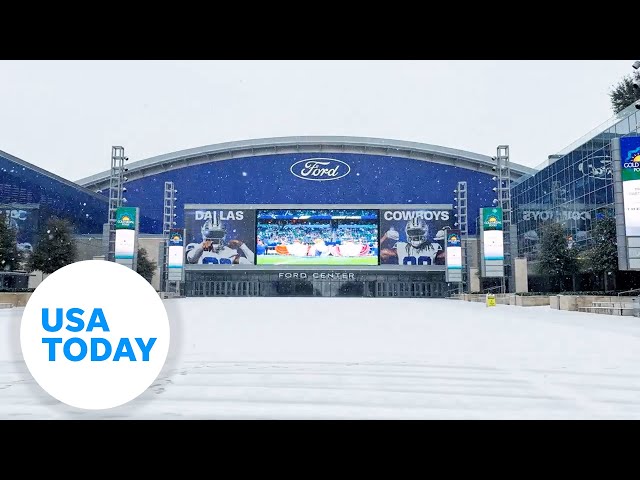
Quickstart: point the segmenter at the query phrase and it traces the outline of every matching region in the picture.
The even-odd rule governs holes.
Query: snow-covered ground
[[[640,418],[640,318],[557,311],[546,307],[487,306],[483,304],[441,299],[201,298],[165,300],[172,326],[172,341],[168,361],[156,382],[140,397],[126,405],[101,412],[77,410],[52,399],[34,382],[21,359],[19,340],[20,309],[0,310],[0,419],[82,418],[165,419],[264,419],[363,419],[372,418],[503,419]]]

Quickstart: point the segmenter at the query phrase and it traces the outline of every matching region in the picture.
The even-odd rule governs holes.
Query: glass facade
[[[590,243],[592,226],[595,220],[615,216],[614,203],[611,152],[611,139],[631,135],[638,135],[640,126],[640,111],[631,105],[601,126],[549,159],[534,175],[523,177],[512,183],[513,222],[517,225],[517,246],[518,256],[532,260],[536,260],[539,242],[540,228],[545,222],[557,220],[564,224],[569,246],[586,246]]]

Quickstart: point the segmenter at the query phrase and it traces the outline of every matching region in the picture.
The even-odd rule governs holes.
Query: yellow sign
[[[489,307],[495,307],[496,305],[496,299],[495,295],[491,294],[487,294],[486,299],[486,306]]]

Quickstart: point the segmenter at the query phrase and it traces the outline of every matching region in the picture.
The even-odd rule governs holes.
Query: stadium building
[[[11,223],[17,231],[17,237],[20,248],[31,249],[39,228],[45,224],[47,219],[54,216],[70,220],[74,224],[77,234],[101,234],[108,209],[108,203],[106,197],[37,167],[0,150],[0,206],[5,214],[10,218]]]
[[[619,153],[619,140],[637,138],[640,133],[640,109],[631,105],[557,153],[551,156],[534,170],[533,174],[524,175],[512,182],[512,199],[515,217],[513,221],[517,226],[517,256],[529,260],[529,272],[538,259],[541,226],[555,220],[564,224],[568,246],[585,247],[592,242],[592,230],[596,220],[617,216],[618,230],[619,257],[621,261],[620,270],[629,270],[629,264],[625,265],[625,253],[623,247],[626,242],[624,232],[619,229],[624,226],[624,219],[621,187],[616,193],[614,172],[620,162]],[[617,156],[615,150],[616,144],[618,149]]]
[[[101,254],[103,225],[108,212],[108,202],[106,197],[60,177],[5,152],[0,150],[0,210],[9,225],[15,228],[18,250],[31,253],[39,236],[46,231],[47,219],[54,217],[69,220],[74,227],[76,243],[81,258],[92,258],[91,254]],[[37,286],[42,277],[39,273],[28,275],[24,273],[3,271],[0,275],[2,290],[19,290]]]
[[[478,209],[496,204],[496,157],[449,148],[389,139],[326,136],[320,137],[286,137],[230,142],[185,150],[127,163],[127,206],[139,207],[139,243],[160,266],[152,282],[157,289],[162,289],[165,210],[165,182],[175,185],[175,227],[185,229],[184,293],[191,296],[244,295],[400,296],[421,297],[448,295],[453,287],[446,282],[442,253],[444,233],[458,227],[456,192],[460,181],[467,184],[466,291],[478,291],[487,285],[479,275]],[[612,147],[617,139],[638,135],[640,113],[632,105],[535,169],[510,162],[512,221],[511,255],[535,263],[540,227],[547,221],[563,221],[569,243],[589,243],[593,220],[617,214],[612,173]],[[22,221],[20,242],[29,245],[46,218],[54,214],[71,220],[82,243],[81,260],[103,256],[109,243],[105,231],[109,209],[110,169],[73,183],[0,151],[0,201],[13,219]]]
[[[489,156],[443,147],[386,139],[347,137],[288,137],[225,143],[176,152],[128,164],[127,205],[137,206],[148,218],[140,221],[140,232],[149,235],[162,234],[164,182],[173,182],[177,192],[176,225],[185,228],[188,248],[185,270],[185,291],[187,295],[291,295],[442,296],[447,293],[442,252],[445,232],[456,225],[455,192],[460,181],[466,181],[468,186],[469,236],[475,236],[478,208],[493,205],[495,164]],[[224,239],[218,252],[199,252],[198,248],[205,240],[205,229],[224,231]],[[110,170],[78,181],[80,185],[94,191],[105,191],[109,188]],[[529,168],[512,164],[510,169],[513,181],[533,171]]]

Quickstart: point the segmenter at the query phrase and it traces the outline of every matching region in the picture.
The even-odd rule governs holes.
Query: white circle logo
[[[22,353],[28,369],[36,381],[45,391],[58,400],[73,407],[92,410],[113,408],[129,402],[145,391],[157,377],[163,367],[169,349],[170,331],[166,310],[157,292],[142,276],[127,267],[108,261],[90,260],[70,264],[56,271],[45,279],[34,291],[23,312],[20,334]]]

